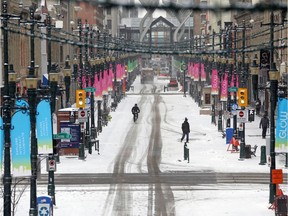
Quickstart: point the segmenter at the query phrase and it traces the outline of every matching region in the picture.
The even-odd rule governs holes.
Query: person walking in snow
[[[265,139],[266,137],[267,128],[269,128],[269,120],[267,116],[268,115],[266,110],[265,113],[263,117],[262,116],[259,126],[260,129],[262,126],[262,138]]]
[[[185,120],[182,124],[182,130],[183,134],[181,139],[181,143],[185,137],[186,135],[186,141],[188,144],[189,140],[190,126],[188,122],[188,120],[186,117]]]

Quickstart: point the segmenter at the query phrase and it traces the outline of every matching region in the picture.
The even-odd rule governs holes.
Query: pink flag
[[[86,88],[86,75],[85,75],[83,76],[82,77],[82,88]]]
[[[218,81],[219,83],[218,77],[218,73],[217,69],[212,69],[212,73],[211,84],[212,85],[211,90],[211,95],[218,95]]]
[[[98,75],[96,75],[95,78],[95,86],[96,90],[95,97],[98,99],[96,100],[101,100],[102,99],[102,95],[101,88],[100,79],[98,79]]]
[[[221,92],[220,101],[227,101],[228,93],[228,75],[226,72],[224,75],[224,78],[221,85]]]

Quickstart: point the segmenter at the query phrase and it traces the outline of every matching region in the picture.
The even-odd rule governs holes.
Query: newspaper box
[[[37,198],[38,210],[38,214],[36,215],[41,216],[53,216],[53,204],[52,200],[50,196],[41,196]]]

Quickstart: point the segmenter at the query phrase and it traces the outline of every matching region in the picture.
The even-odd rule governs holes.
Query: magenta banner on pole
[[[206,81],[206,77],[205,68],[204,64],[201,63],[201,81]]]
[[[224,75],[224,78],[221,84],[221,92],[220,101],[227,101],[228,95],[228,75],[226,72]]]
[[[96,100],[101,100],[102,98],[102,93],[101,90],[102,92],[100,82],[98,78],[98,75],[95,75],[95,83],[96,93],[95,94]]]
[[[82,88],[86,88],[86,75],[85,75],[83,76],[82,77]]]
[[[217,69],[212,69],[212,73],[211,84],[212,85],[211,90],[211,95],[218,95],[218,81],[219,83],[218,77],[218,73]]]

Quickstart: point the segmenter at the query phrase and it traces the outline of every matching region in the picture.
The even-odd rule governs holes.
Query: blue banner
[[[51,113],[50,100],[44,99],[39,103],[37,107],[36,126],[36,130],[38,145],[38,154],[49,154],[53,153],[53,149],[52,130],[52,118]]]
[[[3,120],[1,116],[0,118],[0,175],[2,172],[2,168],[4,149],[4,133]]]
[[[30,117],[28,112],[26,111],[17,111],[12,117],[10,134],[11,132],[11,138],[12,160],[12,169],[11,173],[12,173],[14,177],[23,176],[31,176],[31,171],[30,138]]]
[[[278,110],[276,122],[276,126],[275,145],[275,152],[284,152],[288,153],[288,134],[287,136],[288,130],[288,109],[287,111],[288,105],[288,100],[285,98],[278,98]]]

